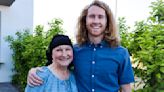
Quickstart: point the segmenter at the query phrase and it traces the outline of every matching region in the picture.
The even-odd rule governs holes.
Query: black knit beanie
[[[69,37],[65,35],[58,34],[54,36],[51,41],[49,45],[49,47],[47,51],[46,52],[47,59],[48,61],[46,65],[48,65],[52,63],[52,52],[53,48],[54,48],[60,45],[70,45],[73,49],[73,46]]]

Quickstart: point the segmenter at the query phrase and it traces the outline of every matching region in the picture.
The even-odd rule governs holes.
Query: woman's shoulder
[[[45,80],[49,77],[50,73],[50,72],[47,66],[43,66],[42,65],[41,70],[37,70],[36,74],[41,78],[44,80]]]
[[[70,79],[73,92],[78,92],[77,88],[76,83],[75,77],[73,72],[71,70],[70,75]]]
[[[70,71],[70,80],[76,82],[75,80],[75,76],[73,72],[74,71]]]

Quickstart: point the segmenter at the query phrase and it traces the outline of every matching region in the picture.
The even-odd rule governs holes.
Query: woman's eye
[[[70,51],[72,49],[68,48],[67,47],[66,51]]]
[[[55,51],[62,51],[62,49],[58,49]]]

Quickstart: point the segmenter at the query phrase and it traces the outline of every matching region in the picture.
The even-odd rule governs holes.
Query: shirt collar
[[[110,46],[107,41],[103,40],[100,42],[100,43],[95,45],[95,44],[89,41],[86,42],[85,45],[91,47],[109,47]]]

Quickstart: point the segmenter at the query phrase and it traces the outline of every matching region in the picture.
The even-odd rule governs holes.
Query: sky
[[[76,35],[75,29],[76,31],[76,25],[78,17],[79,17],[82,10],[86,5],[90,4],[93,0],[34,0],[34,26],[39,25],[44,25],[46,30],[46,28],[48,28],[47,24],[54,18],[59,18],[63,20],[63,29],[67,30],[66,31],[66,34],[70,36],[71,38],[75,38],[75,33]],[[100,0],[108,4],[112,11],[116,19],[119,17],[125,17],[127,22],[127,25],[132,26],[134,25],[135,21],[146,20],[146,19],[149,15],[150,10],[152,10],[148,7],[152,4],[150,3],[157,0]],[[116,3],[117,1],[117,5]]]

